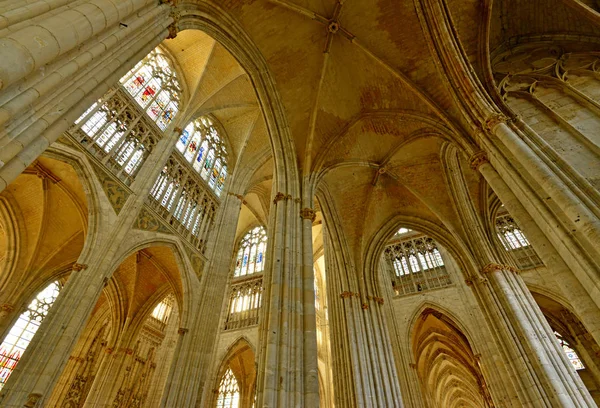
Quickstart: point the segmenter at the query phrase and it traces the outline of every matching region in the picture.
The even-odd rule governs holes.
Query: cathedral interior
[[[388,408],[597,407],[600,402],[600,0],[0,0],[0,407],[293,408]]]

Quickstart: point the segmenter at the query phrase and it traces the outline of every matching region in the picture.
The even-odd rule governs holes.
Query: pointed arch
[[[213,406],[220,408],[227,408],[231,407],[242,408],[249,408],[253,405],[256,379],[255,352],[254,348],[246,336],[242,335],[232,343],[224,357],[217,371],[215,379],[215,396],[213,402]],[[222,396],[224,381],[229,374],[235,376],[238,385],[239,399],[239,405],[228,405],[224,404],[224,398],[219,402]]]

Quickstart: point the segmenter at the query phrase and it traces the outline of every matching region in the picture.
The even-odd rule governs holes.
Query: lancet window
[[[532,268],[543,265],[541,260],[529,242],[512,217],[508,214],[498,215],[496,219],[497,234],[505,250],[511,254],[521,269],[525,269]]]
[[[412,235],[390,245],[384,251],[385,266],[392,278],[392,284],[397,295],[403,295],[447,286],[452,283],[436,243],[432,238],[425,236],[416,236]],[[399,236],[405,235],[403,231]]]
[[[221,379],[219,387],[216,408],[238,408],[240,404],[240,392],[238,382],[235,376],[229,367]]]
[[[207,236],[213,224],[216,211],[218,204],[212,193],[207,190],[203,183],[199,182],[199,177],[183,160],[179,155],[172,154],[150,192],[149,203],[174,228],[186,239],[203,251]]]
[[[83,145],[87,150],[127,184],[131,184],[141,165],[153,150],[157,143],[162,137],[162,133],[173,119],[178,110],[180,89],[176,77],[165,56],[157,48],[120,80],[121,85],[111,89],[76,120],[69,133]]]
[[[261,272],[264,270],[265,262],[265,255],[267,239],[266,230],[262,227],[256,227],[247,233],[241,241],[236,261],[234,273],[234,277],[239,277]]]
[[[227,175],[227,151],[224,143],[211,119],[207,117],[201,117],[189,123],[182,133],[176,145],[177,149],[182,153],[185,158],[207,183],[212,190],[219,196],[221,194]]]
[[[571,347],[567,341],[557,332],[554,332],[558,342],[569,360],[573,366],[577,370],[582,370],[586,368],[583,363],[575,351]]]
[[[42,322],[47,315],[49,310],[54,303],[61,289],[61,284],[56,280],[39,292],[35,298],[17,320],[0,346],[0,389],[2,388],[15,368],[23,353],[30,343]]]

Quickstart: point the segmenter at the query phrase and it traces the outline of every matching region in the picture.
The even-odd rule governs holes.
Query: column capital
[[[177,332],[180,335],[184,335],[190,330],[187,328],[179,328]]]
[[[0,305],[0,311],[4,312],[5,313],[10,313],[14,311],[15,309],[14,305],[8,303],[4,303]]]
[[[510,265],[494,263],[489,263],[482,268],[481,271],[482,274],[489,274],[499,270],[506,270],[511,272],[515,274],[519,274],[521,272],[515,267]]]
[[[38,401],[41,399],[42,395],[43,394],[37,393],[32,393],[28,395],[26,403],[25,402],[24,407],[31,408],[35,407],[36,406]]]
[[[88,265],[86,264],[75,263],[72,265],[72,269],[75,273],[76,272],[87,269],[88,267]]]
[[[288,194],[288,195],[285,194],[281,192],[277,192],[274,198],[273,203],[276,204],[280,201],[290,199],[292,199],[292,196]]]
[[[498,125],[502,123],[506,123],[510,120],[509,119],[506,115],[500,113],[496,113],[491,115],[485,120],[485,124],[484,126],[486,131],[492,132],[495,128]]]
[[[310,219],[312,223],[313,222],[314,222],[316,218],[316,213],[313,209],[309,208],[302,208],[304,209],[300,210],[300,217],[303,219]]]
[[[489,163],[488,154],[484,151],[479,151],[477,152],[476,152],[471,156],[469,160],[470,162],[470,166],[474,171],[478,171],[481,165],[488,163]]]

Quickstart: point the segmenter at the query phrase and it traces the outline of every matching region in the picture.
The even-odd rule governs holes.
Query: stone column
[[[312,255],[312,243],[305,240],[303,234],[310,234],[309,221],[312,217],[308,209],[300,210],[301,199],[294,199],[292,195],[279,192],[275,195],[270,212],[269,229],[267,249],[268,254],[264,280],[265,288],[260,320],[259,336],[257,394],[257,407],[318,406],[317,356],[316,341],[316,333],[314,305],[314,283]]]
[[[512,191],[489,162],[485,153],[481,152],[472,157],[473,169],[480,172],[522,229],[549,271],[553,273],[553,278],[561,288],[562,292],[596,341],[600,345],[600,322],[599,315],[600,299],[590,296],[586,289],[578,280],[575,273],[563,259],[546,236],[523,206],[518,198]]]
[[[554,406],[585,407],[594,405],[592,398],[555,339],[553,332],[515,267],[508,264],[508,258],[496,250],[490,239],[474,206],[466,185],[456,151],[452,150],[446,157],[447,177],[452,198],[459,215],[459,220],[464,231],[464,237],[470,248],[472,257],[480,268],[479,274],[474,275],[467,279],[467,283],[471,286],[495,337],[498,346],[502,353],[504,363],[513,376],[513,381],[521,402],[525,406]]]
[[[168,26],[175,21],[169,16],[170,8],[167,4],[160,4],[154,0],[92,0],[82,1],[73,7],[59,7],[63,0],[55,0],[51,2],[40,2],[41,9],[55,9],[50,13],[35,15],[38,8],[32,7],[29,19],[24,19],[18,8],[0,15],[0,21],[6,25],[7,29],[0,31],[0,124],[4,127],[0,132],[0,192],[71,125],[73,121],[123,75],[169,34]]]
[[[217,214],[217,224],[221,227],[214,232],[206,252],[209,263],[204,267],[199,286],[194,289],[196,293],[192,301],[187,301],[186,306],[191,308],[189,321],[186,326],[179,329],[179,337],[161,404],[164,408],[194,406],[199,398],[210,398],[210,386],[205,387],[205,383],[211,376],[209,371],[212,358],[212,354],[220,327],[219,325],[223,300],[227,293],[227,284],[233,255],[235,235],[243,196],[229,193],[223,196],[223,200]]]
[[[337,215],[327,200],[321,200],[326,223],[324,228],[325,254],[328,288],[327,293],[329,307],[335,405],[346,407],[403,407],[398,376],[384,313],[384,299],[373,293],[366,293],[365,285],[360,285],[342,233]]]

